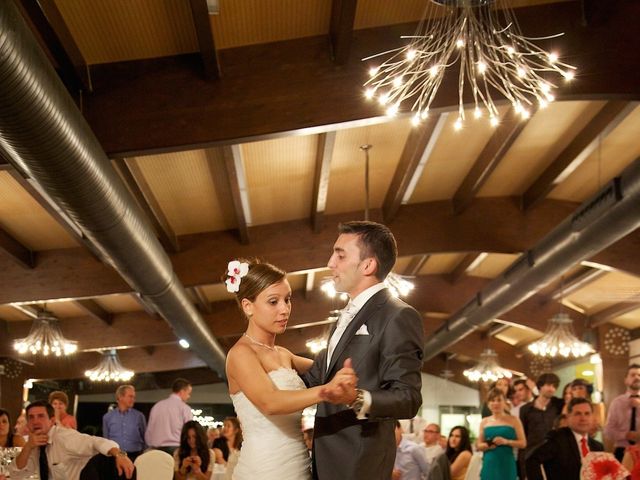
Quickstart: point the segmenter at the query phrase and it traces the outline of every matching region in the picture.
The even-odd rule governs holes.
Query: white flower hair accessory
[[[233,293],[238,292],[241,281],[241,278],[247,275],[249,268],[249,263],[240,262],[236,260],[229,262],[227,274],[229,276],[225,282],[227,291]]]

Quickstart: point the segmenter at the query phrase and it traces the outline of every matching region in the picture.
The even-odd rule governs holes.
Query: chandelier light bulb
[[[423,112],[432,104],[449,68],[457,64],[460,70],[457,74],[459,108],[463,122],[465,101],[480,106],[489,112],[489,122],[498,111],[494,100],[501,96],[514,105],[534,106],[541,97],[549,101],[550,90],[555,89],[554,79],[559,77],[569,81],[575,77],[575,67],[561,61],[559,52],[547,52],[533,41],[560,37],[562,33],[534,40],[521,32],[513,9],[507,0],[470,1],[466,0],[436,0],[430,3],[414,35],[402,37],[408,41],[404,46],[368,57],[364,61],[383,58],[381,63],[369,69],[370,77],[365,84],[365,88],[383,89],[387,92],[381,106],[392,103],[394,108],[386,108],[387,115],[394,116],[403,111]]]
[[[323,349],[327,348],[327,343],[326,339],[313,339],[306,342],[306,346],[310,351],[311,353],[316,354],[323,350]]]

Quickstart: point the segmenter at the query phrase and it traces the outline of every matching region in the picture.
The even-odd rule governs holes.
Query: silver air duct
[[[188,340],[193,351],[211,368],[224,377],[225,353],[208,328],[173,271],[170,261],[136,203],[114,170],[101,146],[29,30],[12,1],[1,1],[0,6],[0,151],[13,165],[38,183],[48,195],[81,229],[84,234],[133,289],[139,292],[173,328],[177,336]]]
[[[577,263],[592,256],[633,231],[640,226],[640,157],[630,165],[591,199],[583,203],[573,215],[569,217],[544,238],[538,245],[523,254],[500,276],[495,279],[482,290],[464,307],[454,315],[426,341],[424,350],[426,362],[462,338],[525,300],[540,288]]]

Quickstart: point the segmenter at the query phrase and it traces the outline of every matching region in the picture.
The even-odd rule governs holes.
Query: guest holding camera
[[[210,480],[212,475],[215,455],[208,447],[206,434],[202,426],[197,421],[189,421],[184,424],[181,433],[179,448],[174,452],[175,470],[175,478],[178,480]]]

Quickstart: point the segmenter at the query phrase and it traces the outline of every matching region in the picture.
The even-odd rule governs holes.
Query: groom
[[[395,238],[386,226],[370,221],[355,221],[341,224],[328,266],[332,271],[336,289],[349,294],[351,300],[341,315],[330,337],[328,348],[319,354],[305,378],[306,385],[313,386],[328,382],[349,357],[358,377],[358,389],[327,392],[332,402],[336,400],[347,405],[323,402],[318,405],[314,429],[313,462],[314,478],[320,480],[368,479],[391,479],[396,450],[394,428],[396,419],[413,418],[421,404],[421,373],[424,339],[423,323],[420,314],[410,306],[392,296],[383,282],[395,263],[397,254]]]

